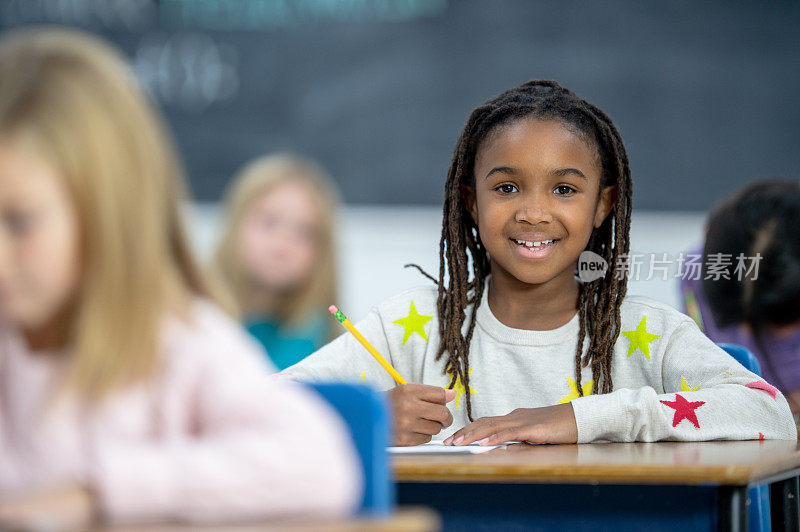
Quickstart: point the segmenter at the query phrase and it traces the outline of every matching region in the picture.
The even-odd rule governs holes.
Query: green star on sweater
[[[393,321],[393,323],[403,326],[405,330],[402,342],[403,346],[415,331],[418,334],[427,342],[428,338],[424,329],[424,325],[432,319],[432,316],[421,315],[417,313],[413,299],[410,303],[409,315],[405,317]]]
[[[649,343],[661,337],[660,335],[652,334],[646,330],[646,316],[643,316],[638,326],[635,330],[627,331],[623,331],[621,334],[628,338],[630,342],[627,354],[628,359],[638,348],[650,361],[650,356]]]

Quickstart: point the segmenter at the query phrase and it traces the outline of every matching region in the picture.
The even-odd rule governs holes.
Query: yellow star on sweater
[[[690,387],[687,382],[683,376],[681,376],[681,391],[687,392],[690,391],[695,391],[701,387],[701,385],[699,385],[695,387]]]
[[[558,403],[567,403],[573,399],[579,398],[580,396],[578,389],[578,385],[575,380],[568,377],[567,381],[570,391],[568,395],[558,400]],[[585,384],[581,386],[584,396],[591,395],[594,382],[594,380],[591,380]]]
[[[661,337],[660,335],[652,334],[646,330],[646,316],[643,316],[641,321],[637,329],[629,331],[623,331],[621,334],[628,338],[630,342],[629,348],[627,354],[628,359],[638,348],[650,361],[650,356],[649,343]]]
[[[402,342],[403,346],[407,341],[415,332],[418,334],[427,342],[428,338],[424,329],[424,325],[432,319],[432,316],[421,315],[417,313],[413,299],[410,304],[409,315],[403,318],[398,319],[392,322],[402,326],[405,328]]]
[[[357,380],[360,383],[365,383],[366,381],[366,371],[362,371]],[[350,382],[350,380],[343,377],[339,377],[342,382]]]
[[[465,387],[461,381],[460,377],[456,377],[454,385],[452,389],[455,390],[456,394],[454,401],[456,409],[458,411],[460,405],[461,397],[466,391]],[[470,385],[469,388],[469,392],[472,396],[477,393],[475,389]],[[470,377],[474,368],[472,367],[468,369],[468,374]]]

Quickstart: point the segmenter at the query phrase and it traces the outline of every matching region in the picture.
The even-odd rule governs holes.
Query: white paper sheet
[[[446,446],[440,441],[436,441],[416,446],[394,447],[388,447],[389,452],[393,454],[480,454],[501,447],[506,445],[482,446],[475,443],[463,446]]]

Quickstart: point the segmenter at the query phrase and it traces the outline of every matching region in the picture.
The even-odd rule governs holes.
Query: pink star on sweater
[[[765,381],[754,381],[745,385],[745,386],[749,388],[762,390],[769,394],[775,400],[778,392],[778,389]]]

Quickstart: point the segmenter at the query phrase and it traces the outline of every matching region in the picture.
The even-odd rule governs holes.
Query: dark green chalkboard
[[[295,150],[320,160],[337,179],[348,203],[436,204],[441,201],[443,181],[456,138],[471,108],[504,89],[531,78],[556,78],[612,115],[626,141],[633,169],[636,208],[704,209],[739,185],[760,177],[798,178],[800,163],[800,3],[715,2],[407,0],[115,0],[3,0],[0,6],[0,24],[5,27],[37,22],[61,22],[87,28],[116,42],[136,65],[137,73],[165,111],[186,161],[196,198],[217,200],[229,176],[249,158],[273,150]]]

